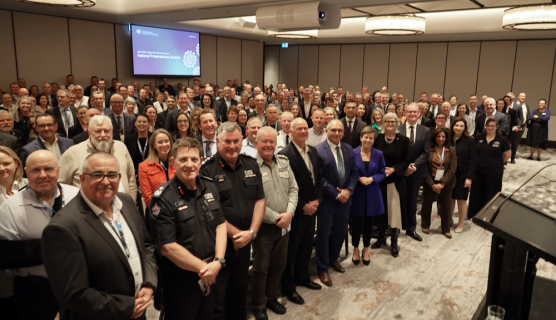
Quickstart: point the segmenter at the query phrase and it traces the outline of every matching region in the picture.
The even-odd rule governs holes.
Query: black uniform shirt
[[[222,159],[219,153],[216,153],[214,157],[208,158],[201,168],[200,174],[212,178],[217,187],[220,197],[221,204],[225,219],[231,224],[240,230],[248,230],[251,224],[254,208],[256,201],[265,198],[261,174],[257,163],[255,159],[246,155],[239,155],[236,165],[235,171]]]
[[[501,174],[504,172],[503,153],[506,151],[510,150],[510,144],[506,138],[497,134],[493,140],[489,143],[487,143],[486,136],[481,134],[475,138],[475,142],[477,159],[476,172],[481,173]]]
[[[161,185],[153,194],[149,210],[150,218],[151,237],[156,246],[175,242],[182,246],[195,256],[203,260],[214,256],[216,239],[216,228],[225,221],[221,207],[217,188],[210,178],[198,176],[196,182],[197,190],[188,190],[182,182],[176,176],[168,182]],[[165,257],[160,264],[162,271],[183,271]]]

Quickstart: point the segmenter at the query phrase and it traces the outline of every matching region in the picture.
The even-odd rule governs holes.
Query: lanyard
[[[443,164],[444,154],[445,148],[443,147],[442,157],[441,155],[440,157],[440,153],[439,155],[438,151],[436,151],[437,154],[440,159],[440,168],[444,167],[443,166]]]
[[[159,161],[160,165],[162,166],[166,173],[168,170],[163,161]]]
[[[42,203],[40,204],[44,205],[52,214],[53,217],[57,212],[51,207],[48,204],[45,200],[41,198],[31,189],[30,188],[29,184],[27,184],[26,189],[27,190],[36,196],[36,198]],[[61,207],[62,209],[65,205],[65,202],[63,190],[60,184],[58,184],[58,188],[60,189],[60,195],[62,198],[62,203]],[[54,201],[55,203],[55,198]]]
[[[117,217],[121,214],[120,213],[116,208],[113,202],[112,204],[112,210],[114,215],[114,219],[113,220],[109,220],[109,224],[113,231],[118,235],[119,235],[120,240],[124,248],[125,253],[128,259],[131,257],[130,252],[126,243],[125,238],[121,224],[121,223]],[[115,219],[116,225],[118,230],[115,229],[112,223]]]
[[[142,158],[143,162],[145,159],[145,155],[148,145],[148,136],[147,139],[145,143],[145,149],[141,148],[141,143],[140,145],[139,137],[137,141],[140,153],[141,153]]]

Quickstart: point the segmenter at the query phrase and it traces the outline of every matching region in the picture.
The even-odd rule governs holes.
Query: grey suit
[[[113,140],[116,140],[124,142],[125,138],[126,137],[136,132],[137,130],[135,126],[135,117],[131,115],[126,113],[122,113],[121,116],[123,117],[124,125],[124,137],[123,141],[120,137],[119,133],[119,129],[117,123],[116,115],[112,113],[111,113],[107,116],[111,119],[113,127]]]

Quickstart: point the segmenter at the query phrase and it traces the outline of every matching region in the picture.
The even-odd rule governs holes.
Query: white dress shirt
[[[46,149],[54,154],[58,161],[59,161],[61,157],[61,153],[58,142],[58,138],[56,135],[53,144],[51,144],[39,136],[39,138],[46,148]]]
[[[76,100],[75,104],[74,105],[76,108],[81,105],[85,105],[88,106],[89,98],[90,97],[84,96],[83,97],[81,100],[77,99]]]
[[[25,178],[19,181],[15,181],[12,185],[11,189],[12,197],[14,195],[29,182]],[[0,185],[0,205],[10,198],[11,196],[8,195],[5,187]]]
[[[313,170],[313,166],[310,158],[308,152],[311,152],[306,143],[304,150],[294,142],[292,140],[292,143],[298,151],[302,157],[308,170],[310,171],[313,182],[313,185],[315,185],[315,178]]]
[[[337,170],[338,168],[338,161],[336,148],[337,146],[340,147],[340,152],[342,159],[341,159],[344,164],[344,169],[345,167],[345,165],[343,153],[341,149],[341,143],[340,143],[337,145],[332,142],[328,139],[327,140],[328,143],[333,155],[336,162]]]
[[[248,155],[254,158],[256,158],[257,153],[258,151],[256,147],[250,142],[249,138],[245,138],[242,143],[242,148],[240,154]]]
[[[407,138],[410,138],[411,132],[411,128],[409,127],[413,126],[414,134],[414,139],[413,143],[415,143],[416,136],[417,132],[416,134],[417,123],[414,125],[410,125],[408,121],[405,122],[406,130],[406,134]],[[410,142],[411,144],[411,141]]]
[[[206,152],[206,142],[211,141],[210,146],[212,155],[210,156],[214,156],[217,152],[216,133],[212,140],[210,140],[206,139],[204,135],[201,134],[202,138],[202,144],[204,159],[208,158],[207,157]]]

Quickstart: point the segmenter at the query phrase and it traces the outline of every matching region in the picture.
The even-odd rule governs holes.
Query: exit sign
[[[288,48],[288,43],[282,43],[282,48]]]

